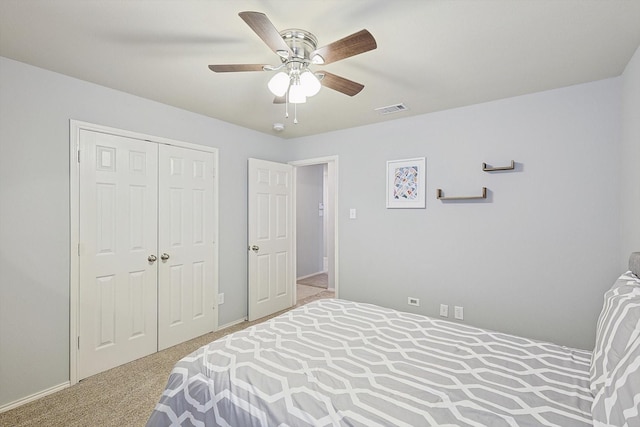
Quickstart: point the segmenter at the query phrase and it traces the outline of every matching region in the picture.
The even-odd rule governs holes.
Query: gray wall
[[[620,155],[620,77],[602,81],[305,138],[289,143],[294,160],[332,155],[339,155],[339,284],[341,297],[437,316],[440,303],[465,307],[465,323],[587,349],[593,346],[596,319],[601,307],[602,295],[620,273],[619,221]],[[386,160],[426,156],[427,209],[385,209],[385,182]],[[436,199],[436,188],[443,188],[448,195],[479,195],[482,186],[489,188],[489,200],[479,203],[444,203]],[[516,171],[491,174],[481,171],[481,164],[506,165],[513,159],[519,164]],[[421,304],[418,308],[406,305],[408,296],[420,298]],[[349,208],[357,208],[358,219],[348,219]]]
[[[220,306],[219,325],[240,319],[246,315],[247,288],[246,277],[246,181],[248,156],[278,161],[287,160],[281,140],[216,120],[5,59],[0,59],[0,406],[67,381],[69,375],[69,118],[218,148],[220,171],[219,194],[220,216],[220,292],[225,292],[225,304]]]
[[[621,268],[627,268],[627,258],[629,253],[640,251],[640,47],[638,49],[622,75],[622,118],[622,137],[621,170],[623,178],[621,188],[621,249],[622,255]]]
[[[221,325],[246,316],[246,166],[248,156],[283,162],[339,154],[339,240],[341,296],[436,316],[439,303],[464,306],[466,323],[590,349],[603,292],[619,274],[630,247],[638,246],[640,201],[621,197],[620,189],[637,190],[638,169],[632,162],[638,158],[640,64],[637,52],[623,77],[291,141],[284,141],[185,111],[0,58],[0,406],[68,381],[69,263],[69,118],[215,147],[220,156],[220,290],[226,297],[218,318]],[[385,161],[417,156],[427,157],[427,208],[422,210],[385,210]],[[491,189],[488,203],[445,204],[435,199],[436,187],[450,194],[477,194],[483,185]],[[481,162],[504,165],[514,158],[520,165],[516,172],[488,174],[480,170]],[[407,296],[419,297],[422,305],[416,309],[406,305]],[[348,220],[349,207],[358,209],[358,219]]]
[[[311,165],[297,168],[296,175],[296,228],[297,256],[296,264],[297,268],[297,277],[303,277],[323,271],[323,217],[319,217],[319,205],[323,200],[323,175],[324,165]]]

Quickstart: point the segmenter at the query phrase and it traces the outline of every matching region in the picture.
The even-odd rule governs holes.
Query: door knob
[[[154,263],[157,259],[157,258],[154,254],[148,256],[148,260],[150,263]]]
[[[252,245],[250,248],[252,251],[257,252],[259,251],[259,246],[255,245]]]
[[[169,259],[170,257],[170,255],[166,253],[163,253],[160,258],[161,258],[161,260],[165,261]]]

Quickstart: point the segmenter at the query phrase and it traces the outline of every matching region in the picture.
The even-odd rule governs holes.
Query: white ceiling
[[[305,136],[582,83],[620,75],[640,43],[640,0],[231,0],[0,0],[0,55],[57,72],[260,131],[288,138]],[[364,91],[352,98],[327,88],[298,108],[299,125],[284,117],[284,105],[275,105],[266,85],[272,73],[256,72],[215,74],[208,69],[209,64],[246,63],[278,64],[278,58],[238,16],[239,11],[265,12],[277,29],[299,28],[314,32],[321,47],[366,27],[377,40],[378,49],[321,68],[365,85]],[[409,110],[382,117],[373,109],[403,102]],[[274,122],[283,122],[287,128],[279,135],[271,129]]]

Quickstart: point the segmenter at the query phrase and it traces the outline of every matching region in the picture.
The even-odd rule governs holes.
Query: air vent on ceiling
[[[378,112],[378,113],[383,115],[395,113],[407,110],[408,108],[402,103],[399,104],[391,105],[390,106],[380,107],[373,110]]]

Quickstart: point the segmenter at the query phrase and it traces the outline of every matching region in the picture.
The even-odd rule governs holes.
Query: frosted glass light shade
[[[274,95],[279,97],[283,96],[286,92],[289,86],[289,75],[283,72],[279,72],[273,76],[270,80],[268,84],[268,88]]]
[[[299,84],[292,84],[289,90],[289,102],[295,104],[302,103],[306,103],[306,96],[304,90],[304,88]]]
[[[304,92],[307,97],[313,96],[318,93],[321,88],[321,84],[319,80],[315,76],[313,73],[307,70],[301,74],[300,79],[300,84],[302,85]]]

